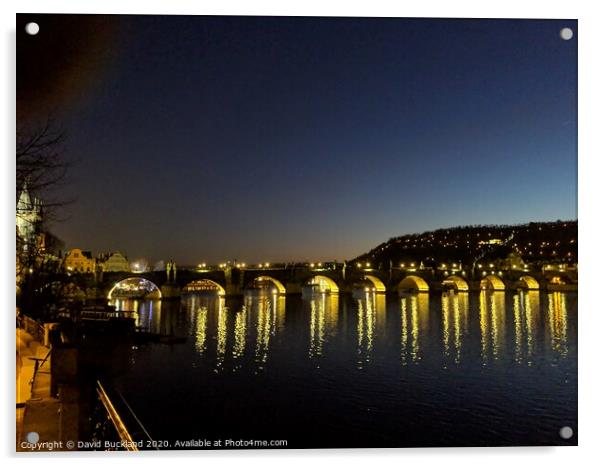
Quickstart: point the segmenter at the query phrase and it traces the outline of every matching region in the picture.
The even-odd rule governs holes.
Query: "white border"
[[[520,459],[533,464],[543,462],[547,465],[597,462],[600,425],[600,363],[598,359],[602,309],[594,294],[598,280],[602,278],[600,246],[600,190],[601,126],[600,110],[602,106],[600,87],[602,81],[600,39],[601,23],[593,1],[558,1],[532,2],[509,0],[502,2],[455,0],[409,2],[308,0],[292,2],[258,0],[209,2],[176,0],[165,1],[153,0],[102,0],[6,1],[0,2],[3,39],[2,82],[1,138],[3,149],[0,211],[3,224],[0,261],[3,265],[0,281],[4,327],[3,359],[7,373],[2,386],[4,396],[1,438],[5,455],[12,455],[14,429],[12,348],[14,343],[13,318],[14,201],[14,108],[15,12],[152,14],[230,14],[263,15],[351,16],[561,18],[578,19],[579,59],[579,262],[581,273],[579,308],[579,436],[580,446],[576,448],[518,448],[359,450],[255,451],[219,452],[177,452],[155,456],[143,454],[135,461],[164,462],[170,457],[190,461],[243,461],[247,464],[286,463],[291,465],[304,464],[308,461],[323,463],[341,458],[349,464],[365,466],[370,460],[398,464],[404,461],[424,464],[459,463],[463,465],[507,465]],[[48,456],[27,456],[26,463],[33,459],[54,464],[66,461],[82,461],[81,454]],[[85,457],[85,461],[97,464],[107,459],[107,453]],[[122,455],[111,455],[120,461]]]

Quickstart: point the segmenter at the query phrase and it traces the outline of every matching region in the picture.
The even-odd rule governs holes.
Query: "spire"
[[[30,210],[32,210],[33,206],[27,185],[27,181],[25,181],[22,188],[17,205],[17,212],[24,212]]]

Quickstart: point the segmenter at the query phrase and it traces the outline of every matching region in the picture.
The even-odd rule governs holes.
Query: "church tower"
[[[40,199],[33,196],[28,192],[27,182],[25,182],[18,199],[16,213],[16,218],[17,234],[24,244],[25,250],[28,244],[32,244],[36,239],[37,230],[42,219],[42,208]]]

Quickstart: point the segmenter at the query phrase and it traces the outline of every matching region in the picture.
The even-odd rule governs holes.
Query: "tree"
[[[23,312],[36,315],[46,315],[61,297],[60,283],[64,281],[60,271],[60,251],[62,247],[60,240],[50,233],[48,225],[51,220],[56,218],[57,210],[66,204],[66,200],[58,200],[52,196],[52,191],[62,183],[67,172],[68,164],[63,153],[65,132],[57,127],[49,117],[44,124],[30,130],[17,130],[16,159],[16,185],[17,191],[16,226],[16,263],[17,303]]]

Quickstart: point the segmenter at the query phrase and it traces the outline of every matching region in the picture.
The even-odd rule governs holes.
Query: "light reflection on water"
[[[199,355],[205,353],[211,341],[215,342],[214,346],[217,366],[221,366],[226,358],[241,359],[252,349],[255,362],[261,367],[268,361],[271,339],[286,327],[286,297],[270,292],[257,291],[247,294],[237,308],[227,306],[225,297],[211,294],[190,294],[182,298],[181,305],[186,317],[188,332]],[[515,363],[531,364],[538,346],[545,341],[546,346],[560,357],[568,357],[568,325],[566,293],[557,292],[542,294],[546,303],[545,309],[541,309],[539,291],[517,291],[511,295],[512,313],[506,311],[507,292],[483,290],[478,295],[478,319],[481,363],[486,364],[504,356],[508,336],[514,344],[513,354]],[[440,312],[442,352],[443,357],[456,364],[462,361],[464,340],[469,333],[470,311],[469,293],[449,291],[437,296],[426,293],[404,294],[395,299],[400,307],[398,335],[400,360],[403,365],[421,361],[425,343],[431,350],[434,345],[428,341],[430,323],[437,318],[434,312]],[[393,299],[375,291],[361,291],[353,292],[351,299],[355,311],[357,367],[361,368],[370,361],[377,340],[393,330],[387,327],[387,299]],[[308,342],[307,354],[310,359],[324,357],[328,346],[341,330],[340,298],[338,294],[316,293],[304,297],[302,308],[308,310],[303,318],[307,320]],[[117,310],[134,311],[136,326],[149,332],[167,335],[175,335],[182,325],[172,302],[167,312],[162,312],[163,302],[159,300],[116,299],[111,301]],[[430,308],[430,300],[439,301],[438,311]],[[346,318],[343,325],[348,325],[350,319]],[[546,319],[542,333],[542,318]]]
[[[279,416],[309,417],[308,423],[316,434],[329,432],[334,422],[338,429],[361,429],[353,424],[360,408],[370,415],[371,434],[383,439],[394,429],[395,411],[420,409],[421,417],[414,421],[416,429],[441,429],[460,420],[481,438],[497,439],[502,431],[506,440],[533,432],[557,432],[556,423],[576,421],[577,295],[569,293],[529,291],[481,291],[477,293],[457,292],[386,295],[363,289],[345,295],[319,293],[283,297],[269,289],[250,292],[236,300],[206,293],[192,293],[177,301],[115,301],[117,309],[136,311],[137,325],[151,332],[187,336],[186,343],[178,345],[153,344],[136,352],[133,372],[122,378],[122,389],[147,403],[166,403],[171,410],[161,410],[161,416],[147,420],[158,432],[157,437],[172,435],[162,428],[164,419],[179,411],[178,397],[187,399],[187,411],[196,415],[220,416],[220,407],[239,401],[236,409],[255,419],[272,419],[270,403],[278,405]],[[141,381],[152,376],[154,390],[140,395]],[[216,408],[195,399],[203,394],[209,395]],[[173,395],[173,375],[178,377],[178,396]],[[318,411],[327,412],[322,420]]]

